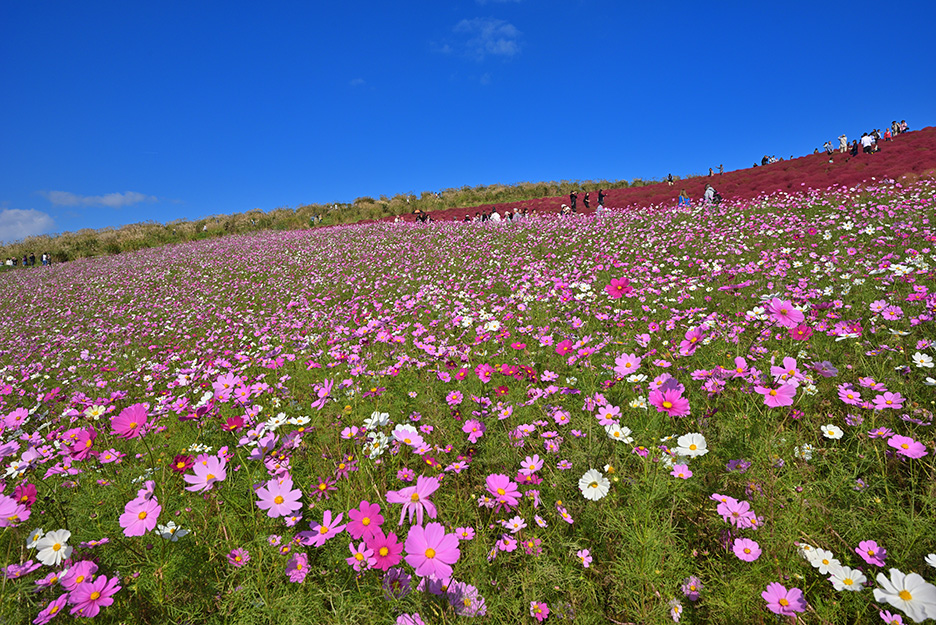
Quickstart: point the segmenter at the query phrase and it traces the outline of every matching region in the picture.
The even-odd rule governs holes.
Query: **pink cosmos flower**
[[[345,525],[339,525],[343,517],[343,513],[339,513],[333,520],[331,510],[325,510],[322,523],[312,527],[313,536],[309,544],[318,547],[322,546],[326,541],[342,532],[345,528]]]
[[[576,551],[576,555],[580,560],[584,568],[590,568],[590,565],[594,558],[590,555],[590,551],[587,549]]]
[[[248,551],[242,548],[238,548],[231,551],[227,556],[228,561],[233,567],[239,568],[245,565],[250,560],[250,556]]]
[[[779,615],[792,615],[806,610],[807,605],[800,589],[794,588],[788,590],[781,584],[775,582],[768,585],[766,591],[762,592],[762,597],[767,603],[767,608],[772,612]]]
[[[356,548],[352,541],[349,545],[349,549],[352,555],[345,561],[357,572],[373,567],[377,561],[374,555],[374,551],[366,546],[366,542],[362,540]]]
[[[900,435],[894,435],[887,440],[888,445],[895,449],[897,453],[903,456],[914,459],[920,458],[928,455],[927,448],[923,443],[916,441],[912,438]]]
[[[609,284],[605,288],[606,291],[611,299],[618,299],[625,295],[629,294],[633,291],[633,287],[630,285],[627,276],[619,279],[611,279]]]
[[[67,572],[62,577],[60,582],[63,588],[69,592],[73,590],[83,583],[91,579],[97,571],[99,567],[92,561],[88,560],[84,560],[70,567]]]
[[[596,418],[602,427],[609,425],[617,421],[620,417],[620,408],[609,404],[599,408]]]
[[[793,404],[796,391],[794,386],[787,384],[782,384],[777,389],[759,386],[755,386],[755,391],[764,395],[764,404],[771,408],[789,406]]]
[[[140,434],[147,421],[148,404],[138,403],[123,409],[119,414],[111,418],[112,434],[128,439],[137,438]]]
[[[884,567],[887,554],[887,550],[872,540],[861,541],[854,551],[868,563],[880,567]]]
[[[491,474],[486,479],[487,490],[495,500],[495,509],[499,510],[504,507],[513,508],[517,506],[522,495],[519,491],[516,483],[512,482],[508,476],[501,474]]]
[[[633,354],[623,354],[615,359],[615,363],[614,372],[619,376],[624,377],[630,375],[638,370],[642,361],[642,359]]]
[[[692,477],[693,473],[686,464],[678,464],[673,466],[673,469],[670,474],[673,476],[684,480]]]
[[[411,527],[405,543],[405,549],[407,553],[406,560],[415,570],[416,574],[420,576],[434,575],[440,578],[452,577],[452,565],[460,558],[460,551],[458,547],[458,539],[455,534],[446,534],[443,524],[433,522],[428,524],[424,528],[418,525]]]
[[[476,374],[483,383],[489,382],[494,371],[493,367],[486,363],[477,366],[475,370]]]
[[[299,489],[293,489],[293,481],[288,476],[283,479],[271,479],[261,488],[257,489],[256,493],[258,498],[257,505],[261,510],[266,510],[269,517],[273,518],[288,516],[302,508],[300,500],[302,493]]]
[[[380,527],[385,518],[381,515],[381,508],[379,504],[372,504],[365,500],[362,500],[357,509],[353,509],[348,512],[350,522],[347,524],[346,531],[356,540],[367,538],[375,533]]]
[[[685,334],[685,339],[679,343],[679,353],[684,356],[690,356],[695,352],[699,345],[701,340],[705,337],[704,330],[701,326],[689,330]]]
[[[204,456],[200,461],[196,461],[192,468],[195,475],[183,475],[183,479],[191,485],[186,487],[187,491],[196,492],[210,490],[216,482],[223,481],[226,477],[226,461],[216,456]]]
[[[746,538],[739,538],[734,540],[733,551],[738,558],[747,562],[752,562],[758,559],[761,553],[761,550],[757,542]]]
[[[674,389],[658,390],[656,389],[649,392],[649,402],[656,407],[657,411],[676,417],[687,416],[690,412],[688,400],[683,397],[681,391]]]
[[[462,426],[462,431],[468,434],[468,441],[473,444],[483,436],[486,430],[486,426],[481,422],[475,419],[470,419]]]
[[[471,540],[475,537],[475,532],[473,528],[469,527],[460,527],[455,529],[455,533],[459,540]]]
[[[790,301],[774,298],[766,306],[767,310],[778,324],[786,328],[794,328],[803,322],[805,318],[804,314],[800,311],[794,308]]]
[[[299,552],[293,555],[287,564],[286,573],[289,580],[294,583],[303,583],[309,569],[308,564],[308,556],[304,553]]]
[[[399,503],[404,504],[398,525],[402,525],[404,517],[408,511],[410,524],[412,523],[414,514],[419,525],[423,524],[423,516],[424,510],[433,520],[437,515],[436,507],[428,499],[438,488],[440,484],[439,478],[434,477],[418,476],[416,485],[395,491],[388,491],[386,496],[388,503]]]
[[[546,603],[542,602],[531,601],[530,606],[530,615],[535,618],[539,622],[543,622],[549,615],[550,611]]]
[[[886,392],[873,398],[874,410],[894,409],[898,409],[902,408],[905,398],[899,393]]]
[[[40,611],[36,618],[32,623],[35,625],[44,625],[52,620],[65,606],[70,597],[69,593],[65,593],[49,603],[42,611]]]
[[[100,608],[110,606],[113,602],[112,596],[121,589],[117,576],[109,579],[105,576],[100,576],[94,580],[81,584],[69,594],[69,603],[73,605],[70,611],[71,614],[83,617],[92,618],[100,612]]]
[[[859,392],[850,388],[839,388],[839,398],[848,405],[859,405],[863,402]]]
[[[567,339],[560,342],[556,345],[555,352],[559,355],[564,356],[573,350],[573,342]]]
[[[371,567],[375,569],[386,571],[400,562],[401,558],[401,553],[404,547],[403,543],[398,542],[396,535],[392,532],[385,535],[381,528],[377,528],[369,537],[365,538],[366,547],[373,551],[375,562]]]
[[[771,375],[777,383],[783,383],[787,384],[793,382],[797,382],[803,378],[802,374],[798,369],[798,365],[796,359],[789,357],[784,357],[782,366],[771,366]]]
[[[156,527],[158,518],[161,511],[161,507],[155,497],[147,500],[139,499],[132,500],[125,505],[125,511],[119,518],[120,525],[124,530],[124,534],[129,537],[136,536],[141,536],[152,530]]]
[[[534,474],[542,468],[544,461],[536,453],[531,457],[527,456],[521,464],[521,468],[518,473],[526,476]]]
[[[751,527],[751,519],[756,516],[750,507],[750,503],[746,501],[739,501],[731,497],[724,497],[717,507],[717,512],[722,516],[723,520],[741,528]]]

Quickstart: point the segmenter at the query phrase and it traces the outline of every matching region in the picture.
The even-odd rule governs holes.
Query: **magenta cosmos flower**
[[[495,506],[497,510],[503,507],[513,508],[517,506],[521,497],[517,484],[510,480],[508,476],[501,474],[491,474],[486,479],[487,491],[495,498]]]
[[[359,540],[373,535],[384,521],[383,517],[380,513],[380,505],[363,500],[358,507],[348,512],[348,518],[351,520],[345,528],[354,540]]]
[[[402,525],[404,517],[408,511],[410,524],[415,514],[418,525],[422,525],[424,511],[428,514],[430,518],[436,518],[437,514],[436,508],[428,499],[438,488],[440,484],[438,478],[432,477],[418,476],[416,485],[395,491],[388,491],[386,496],[388,503],[397,503],[404,504],[398,525]]]
[[[788,329],[796,327],[804,321],[805,317],[802,312],[794,308],[791,302],[787,300],[781,300],[778,298],[774,298],[766,306],[767,310],[776,322],[780,325]]]
[[[793,405],[796,392],[796,388],[789,384],[783,384],[776,388],[771,388],[759,386],[755,386],[755,391],[764,395],[764,404],[771,408]]]
[[[137,438],[146,424],[148,415],[148,404],[138,403],[124,409],[117,415],[111,418],[112,434],[128,439]]]
[[[90,618],[95,616],[100,612],[100,608],[110,606],[113,602],[112,596],[121,589],[117,577],[108,578],[103,575],[95,579],[81,584],[72,591],[69,596],[69,603],[73,605],[70,611],[73,615]]]
[[[155,528],[161,511],[161,507],[155,497],[146,500],[138,498],[126,503],[125,511],[119,518],[120,525],[124,530],[124,534],[129,537],[141,536]]]
[[[242,548],[238,548],[231,551],[227,556],[228,561],[233,567],[239,568],[245,565],[250,560],[250,556],[248,551]]]
[[[605,288],[605,290],[612,299],[618,299],[633,292],[633,288],[629,283],[628,278],[624,277],[619,279],[611,279],[609,284]]]
[[[192,492],[198,492],[211,489],[216,482],[223,481],[226,477],[226,461],[221,459],[216,456],[207,456],[193,464],[193,469],[194,475],[184,475],[183,479],[191,485],[185,489]]]
[[[927,448],[923,443],[916,441],[912,438],[900,435],[895,435],[888,439],[888,445],[895,449],[898,454],[914,459],[920,458],[928,455]]]
[[[657,408],[658,412],[662,412],[674,417],[687,416],[690,412],[689,403],[678,389],[668,389],[664,390],[654,390],[649,393],[649,402]]]
[[[305,578],[309,571],[308,562],[308,556],[304,553],[297,553],[292,556],[287,564],[286,570],[286,574],[291,583],[303,583]]]
[[[377,528],[369,537],[365,538],[366,547],[373,551],[375,562],[372,566],[372,568],[385,571],[398,564],[401,559],[401,554],[404,545],[397,541],[396,535],[392,532],[385,535],[381,528]]]
[[[257,489],[256,493],[258,498],[257,505],[261,510],[266,510],[269,517],[273,518],[288,516],[302,508],[300,501],[302,494],[299,489],[293,489],[293,481],[288,476],[283,479],[271,479],[264,486]]]
[[[530,615],[539,622],[543,622],[550,615],[550,610],[545,602],[530,601]]]
[[[781,583],[774,583],[768,584],[766,591],[762,592],[762,597],[767,603],[767,608],[772,612],[779,615],[793,615],[796,613],[805,611],[807,605],[800,589],[794,588],[787,590]]]
[[[44,625],[52,620],[65,606],[70,596],[69,593],[64,593],[47,605],[37,616],[33,623],[35,625]]]
[[[447,578],[452,576],[452,565],[459,559],[460,553],[458,546],[459,541],[455,534],[446,534],[444,526],[436,522],[427,524],[425,528],[417,525],[411,528],[405,542],[406,558],[407,563],[413,566],[417,575],[422,576],[434,575],[439,578]]]

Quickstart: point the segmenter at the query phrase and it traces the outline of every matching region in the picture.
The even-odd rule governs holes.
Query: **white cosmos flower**
[[[837,567],[841,567],[840,561],[835,558],[831,552],[820,548],[816,548],[809,553],[808,560],[812,566],[818,570],[821,575],[829,574],[831,570]]]
[[[584,497],[589,500],[594,501],[601,499],[607,495],[610,489],[610,482],[602,473],[595,469],[589,469],[580,479],[578,485]]]
[[[915,365],[920,368],[934,368],[933,358],[928,355],[917,352],[913,355],[912,359]]]
[[[389,414],[376,411],[375,410],[370,417],[364,420],[364,426],[369,430],[374,430],[378,428],[387,425],[389,421]]]
[[[936,586],[928,583],[918,574],[912,573],[906,575],[897,569],[890,568],[890,579],[881,572],[876,576],[877,582],[883,587],[874,589],[873,594],[875,601],[880,603],[885,602],[902,611],[914,621],[918,623],[928,618],[936,618]]]
[[[823,425],[821,429],[825,438],[835,440],[841,439],[843,435],[843,430],[836,426],[831,424],[827,425]]]
[[[44,534],[44,530],[41,528],[36,528],[28,535],[26,547],[31,549],[36,548],[37,542],[42,538]]]
[[[926,556],[925,561],[928,565],[934,568],[936,568],[936,554],[931,553]]]
[[[844,566],[838,566],[830,569],[830,576],[829,580],[837,591],[862,591],[863,585],[867,580],[866,576],[859,570]]]
[[[703,456],[708,452],[706,440],[700,433],[691,433],[679,437],[677,440],[677,446],[674,451],[680,456],[693,457]]]
[[[36,542],[36,548],[38,551],[35,557],[43,564],[50,566],[57,566],[64,560],[70,557],[72,551],[72,547],[66,544],[71,535],[70,531],[63,529],[50,532],[46,534]]]
[[[189,533],[189,531],[181,528],[173,521],[169,521],[166,525],[161,524],[157,526],[157,529],[162,538],[175,542],[180,538],[183,537]]]
[[[617,422],[613,422],[604,427],[609,438],[613,440],[629,444],[633,442],[634,439],[630,436],[632,432],[627,426],[622,427]]]

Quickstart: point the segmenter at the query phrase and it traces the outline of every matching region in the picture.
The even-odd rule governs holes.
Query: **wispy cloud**
[[[111,193],[103,195],[93,196],[80,195],[64,191],[41,191],[40,194],[48,199],[55,206],[103,206],[113,208],[119,208],[145,202],[157,202],[157,197],[131,191],[120,193]]]
[[[55,226],[53,218],[45,213],[37,210],[5,209],[0,212],[0,242],[10,243],[31,236],[52,232]]]
[[[464,55],[479,61],[489,57],[513,58],[520,53],[520,38],[522,34],[518,29],[507,21],[491,18],[476,18],[461,20],[452,30],[464,38],[460,47]]]
[[[349,83],[349,85],[353,87],[357,87],[362,86],[366,84],[365,80],[361,78],[353,78]]]

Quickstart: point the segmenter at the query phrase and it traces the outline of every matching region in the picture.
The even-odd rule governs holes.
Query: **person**
[[[707,184],[704,193],[703,198],[706,204],[713,203],[715,195],[715,191],[713,187],[709,184]]]
[[[471,222],[471,216],[467,212],[462,220],[464,223],[468,223]]]
[[[901,134],[905,133],[909,131],[909,129],[908,125],[904,119],[900,123],[900,132]]]
[[[863,133],[861,140],[862,150],[864,153],[869,154],[873,152],[874,138],[867,133]]]
[[[498,211],[496,207],[495,206],[492,210],[490,217],[490,221],[497,223],[499,223],[502,221],[502,217]]]
[[[844,134],[838,137],[839,141],[839,153],[845,153],[848,148],[847,136]]]
[[[827,155],[832,155],[833,152],[832,143],[831,141],[826,141],[823,147]]]
[[[884,133],[883,136],[885,142],[893,140],[892,139],[892,135],[891,130],[890,128],[886,128]]]
[[[709,170],[709,177],[712,177],[713,175],[713,168],[710,167]]]
[[[690,201],[689,197],[686,193],[685,189],[682,189],[679,194],[679,201],[678,205],[681,206],[683,205],[688,206],[690,205]]]
[[[852,156],[857,156],[859,148],[858,147],[858,141],[857,139],[852,142],[852,143],[850,152]]]
[[[668,186],[673,186],[674,182],[674,179],[671,173],[669,173],[667,177],[667,182]]]
[[[604,190],[600,189],[599,188],[598,195],[598,205],[600,206],[604,206],[606,197]]]
[[[576,201],[577,203],[577,193],[573,191],[573,192],[570,193],[570,206],[571,212],[577,212]]]
[[[769,158],[767,155],[764,155],[761,161],[761,165],[764,166],[768,164]]]
[[[722,175],[723,173],[723,164],[718,165],[719,175]]]
[[[567,204],[563,203],[560,210],[560,215],[563,216],[567,215],[571,213],[571,209]]]
[[[590,193],[586,192],[583,199],[583,205],[585,209],[589,209],[590,207]]]

